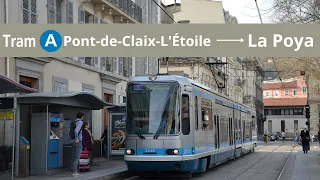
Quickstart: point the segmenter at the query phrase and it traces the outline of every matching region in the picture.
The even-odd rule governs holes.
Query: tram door
[[[219,116],[215,115],[214,114],[214,119],[215,135],[215,148],[218,149],[220,148],[220,125],[219,127],[220,121]]]
[[[181,130],[183,135],[182,137],[183,145],[186,147],[192,147],[194,142],[194,138],[193,131],[190,130],[194,128],[193,122],[191,125],[190,120],[190,110],[191,100],[189,92],[188,94],[183,94],[182,97],[182,102],[181,115],[182,123]],[[193,152],[186,152],[186,151],[183,153],[187,154],[191,154]]]
[[[242,120],[238,119],[238,135],[240,142],[238,143],[242,144],[243,143],[242,138],[242,131],[243,131],[241,127],[241,121]]]

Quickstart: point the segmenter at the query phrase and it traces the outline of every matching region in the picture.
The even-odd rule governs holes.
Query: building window
[[[272,133],[272,120],[268,120],[268,132],[271,133]]]
[[[294,131],[299,132],[298,129],[298,120],[294,120]]]
[[[61,18],[62,20],[61,13],[61,0],[48,0],[47,2],[48,22],[49,24],[60,23],[61,23]]]
[[[126,97],[124,96],[119,96],[119,103],[121,103],[119,104],[126,103]]]
[[[288,96],[289,95],[289,91],[287,90],[285,90],[285,96]]]
[[[293,109],[293,115],[303,115],[303,109]]]
[[[68,92],[68,85],[64,83],[55,81],[53,87],[54,85],[53,90],[53,92]]]
[[[66,22],[69,24],[73,24],[73,4],[72,0],[68,0],[66,6]]]
[[[281,120],[281,132],[285,132],[285,121],[283,120]]]
[[[36,24],[38,23],[37,18],[38,18],[37,5],[37,0],[23,0],[22,10],[23,12],[23,24]]]
[[[285,109],[284,111],[284,115],[290,115],[290,110],[289,109]]]
[[[281,109],[272,109],[272,115],[281,115]]]
[[[270,95],[269,92],[266,92],[266,96],[269,96]]]
[[[20,76],[19,79],[20,84],[21,84],[28,87],[33,88],[37,88],[35,87],[36,85],[36,79],[34,78],[29,77],[25,76]]]
[[[278,96],[278,91],[275,91],[275,96]]]
[[[296,89],[293,89],[293,95],[296,96],[297,94],[297,93]]]
[[[104,98],[105,102],[109,103],[113,103],[113,95],[111,94],[104,93]]]
[[[302,90],[305,95],[307,92],[307,87],[303,87]]]

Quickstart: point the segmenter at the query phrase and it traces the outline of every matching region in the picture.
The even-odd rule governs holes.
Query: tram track
[[[235,175],[230,178],[229,180],[234,180],[240,176],[262,160],[266,159],[269,156],[274,152],[279,149],[279,148],[283,146],[283,145],[284,144],[280,145],[270,152],[268,154],[264,155],[263,155],[256,160],[252,163],[247,166]],[[276,180],[280,180],[281,177],[290,158],[293,150],[294,150],[294,147],[293,147],[290,152],[288,156],[286,158],[284,165],[283,165],[281,170],[278,175]],[[264,146],[258,149],[258,150],[263,148],[267,146]]]

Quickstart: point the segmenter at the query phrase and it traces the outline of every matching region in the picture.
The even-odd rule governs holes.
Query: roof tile
[[[305,106],[307,103],[307,98],[264,98],[264,104],[265,108],[267,106]]]

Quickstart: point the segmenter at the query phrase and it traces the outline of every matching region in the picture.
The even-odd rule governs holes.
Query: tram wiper
[[[130,126],[133,132],[141,139],[145,139],[145,137],[141,134],[135,131],[132,125]]]
[[[160,130],[166,127],[167,125],[167,123],[166,122],[162,120],[160,125],[153,138],[154,139],[158,139],[160,132]]]
[[[142,134],[138,133],[135,131],[133,132],[141,139],[145,139],[145,138]]]

